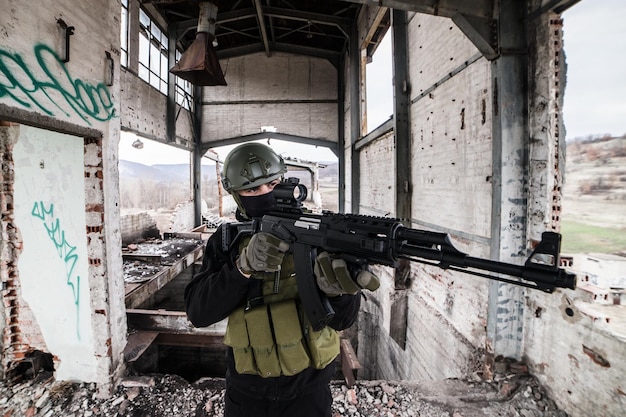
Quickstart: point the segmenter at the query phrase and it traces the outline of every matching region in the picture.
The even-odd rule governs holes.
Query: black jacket
[[[240,273],[234,264],[238,254],[236,250],[231,253],[225,253],[222,249],[222,225],[207,241],[201,269],[187,286],[185,290],[185,303],[187,316],[195,327],[205,327],[220,321],[229,316],[234,309],[245,304],[247,300],[261,295],[261,280],[247,278]],[[256,398],[294,398],[304,393],[317,389],[323,384],[327,384],[335,373],[333,364],[322,370],[309,368],[294,376],[283,376],[276,378],[262,378],[258,376],[238,374],[235,370],[232,349],[227,350],[227,385]],[[356,319],[360,305],[360,294],[352,296],[345,295],[328,299],[336,313],[329,326],[340,331],[351,326]]]

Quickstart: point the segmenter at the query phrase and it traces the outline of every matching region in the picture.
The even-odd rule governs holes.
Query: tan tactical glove
[[[317,256],[314,267],[314,271],[319,288],[327,295],[332,297],[344,294],[355,294],[360,290],[364,288],[373,291],[379,288],[380,282],[377,276],[367,269],[361,269],[356,272],[356,280],[353,280],[352,275],[345,260],[338,258],[332,258],[328,252],[324,251]]]
[[[289,244],[269,233],[260,232],[253,235],[248,244],[241,252],[237,262],[240,270],[248,275],[255,271],[274,272],[279,271],[286,251],[289,249]]]

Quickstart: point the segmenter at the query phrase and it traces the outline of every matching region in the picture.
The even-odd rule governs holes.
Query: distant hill
[[[142,179],[151,180],[155,182],[188,182],[190,177],[190,166],[187,164],[161,164],[149,166],[144,164],[120,160],[119,169],[121,179]],[[209,180],[216,180],[216,174],[215,165],[202,165],[202,174],[203,178],[208,177]]]
[[[592,139],[568,141],[566,153],[565,193],[573,197],[585,196],[603,201],[610,200],[626,200],[626,137],[604,137]]]
[[[188,182],[190,177],[190,166],[187,164],[159,164],[150,166],[124,160],[120,160],[119,166],[120,178],[125,179],[142,179],[151,180],[157,182]],[[338,163],[332,163],[319,170],[319,179],[337,178],[338,172]],[[217,176],[216,173],[215,165],[202,165],[202,177],[211,180],[215,180]],[[300,178],[308,177],[308,173],[295,171],[288,174]]]
[[[567,141],[564,181],[562,192],[561,232],[563,236],[562,253],[626,253],[626,137],[603,137],[591,139]]]

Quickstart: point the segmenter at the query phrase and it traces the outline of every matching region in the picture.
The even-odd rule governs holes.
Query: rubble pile
[[[0,384],[0,417],[94,417],[99,416],[114,417],[173,417],[180,416],[203,417],[223,417],[224,380],[220,378],[203,378],[191,384],[177,375],[147,375],[126,377],[111,396],[104,398],[98,395],[94,384],[61,382],[55,382],[51,372],[43,372],[34,379],[11,385],[4,383]],[[430,416],[449,417],[501,416],[526,417],[567,417],[566,413],[559,411],[532,377],[516,375],[496,382],[449,380],[434,382],[413,383],[382,381],[358,381],[351,389],[339,380],[331,384],[333,417],[426,417]]]
[[[151,279],[166,268],[173,265],[186,255],[193,251],[199,246],[204,245],[204,242],[200,239],[170,237],[164,240],[158,239],[149,239],[141,242],[130,244],[122,248],[123,260],[123,267],[124,279],[126,283],[139,283],[147,281]]]

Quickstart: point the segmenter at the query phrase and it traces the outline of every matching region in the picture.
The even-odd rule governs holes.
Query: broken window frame
[[[139,21],[140,25],[139,38],[139,61],[138,76],[163,94],[167,95],[168,87],[168,40],[166,32],[161,29],[148,15],[141,7],[140,12]]]
[[[124,67],[128,67],[128,61],[129,39],[129,17],[128,0],[121,0],[121,13],[120,36],[120,64]]]

